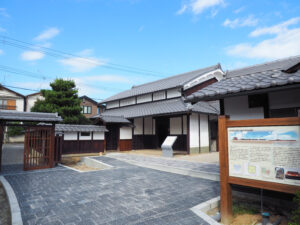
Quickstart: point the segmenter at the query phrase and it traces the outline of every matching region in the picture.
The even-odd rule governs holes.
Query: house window
[[[90,132],[81,132],[80,135],[83,136],[90,136]]]
[[[0,100],[0,109],[6,109],[7,105],[7,100]]]
[[[82,108],[81,113],[86,114],[91,114],[92,108],[91,106],[81,106],[81,110]]]

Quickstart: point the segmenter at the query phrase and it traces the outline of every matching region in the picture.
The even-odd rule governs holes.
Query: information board
[[[177,136],[167,136],[167,137],[163,143],[162,146],[162,148],[166,147],[170,147],[170,149],[173,145],[177,138]]]
[[[228,152],[229,172],[229,176],[273,182],[300,186],[300,139],[299,141],[300,126],[266,126],[262,127],[243,127],[227,128],[228,134]]]

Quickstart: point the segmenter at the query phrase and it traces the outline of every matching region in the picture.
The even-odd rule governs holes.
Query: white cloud
[[[227,19],[224,21],[223,26],[232,28],[233,29],[238,27],[255,26],[257,25],[258,21],[253,15],[251,15],[246,18],[237,18],[233,20]]]
[[[0,28],[0,32],[6,32],[6,29],[5,29],[1,27]]]
[[[0,55],[4,54],[4,52],[1,48],[0,51]]]
[[[176,14],[179,15],[180,15],[189,10],[190,11],[195,15],[200,14],[204,11],[210,8],[212,8],[220,5],[224,5],[224,1],[222,0],[191,0],[186,4],[185,4],[178,10]]]
[[[60,30],[58,28],[54,27],[53,27],[51,28],[50,28],[46,30],[41,33],[36,37],[35,36],[34,40],[39,41],[43,41],[48,40],[56,36],[60,33]]]
[[[103,60],[99,59],[95,57],[89,56],[92,54],[93,50],[91,49],[85,49],[80,52],[77,54],[81,56],[78,56],[67,58],[60,60],[59,61],[61,64],[66,66],[73,72],[85,72],[90,70],[98,66],[106,65],[104,64],[107,63]]]
[[[0,8],[0,16],[4,17],[9,18],[10,16],[7,12],[6,8]]]
[[[188,8],[186,4],[185,4],[181,7],[183,8],[181,8],[175,13],[178,15],[180,15],[184,13],[187,9]]]
[[[300,17],[296,17],[289,20],[283,22],[279,24],[269,27],[259,28],[251,32],[250,35],[251,37],[255,37],[267,34],[279,34],[284,32],[288,30],[288,26],[298,24],[299,20],[300,22]]]
[[[234,11],[235,14],[239,14],[240,12],[244,11],[245,7],[244,5],[243,7],[241,7],[235,10]]]
[[[144,30],[144,26],[143,25],[139,27],[138,32],[142,32]]]
[[[21,54],[21,59],[27,61],[33,61],[41,59],[45,56],[44,55],[42,52],[36,51],[26,51]]]
[[[300,37],[300,27],[289,29],[288,26],[292,24],[296,24],[295,20],[296,21],[300,20],[295,18],[273,26],[264,28],[257,29],[252,32],[250,36],[255,37],[265,34],[273,34],[274,36],[261,41],[255,44],[247,43],[241,43],[227,48],[227,54],[240,57],[250,58],[271,59],[269,60],[282,58],[300,54],[300,47],[299,43]]]

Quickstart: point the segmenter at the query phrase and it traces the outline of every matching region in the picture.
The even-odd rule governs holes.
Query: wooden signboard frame
[[[221,217],[222,223],[227,224],[231,223],[232,217],[232,189],[231,185],[234,184],[263,189],[294,194],[296,191],[300,191],[300,186],[279,183],[273,182],[269,182],[258,180],[235,177],[229,176],[229,170],[228,147],[228,128],[233,127],[250,127],[273,126],[283,126],[300,125],[300,117],[280,118],[257,119],[247,120],[231,120],[226,116],[219,116],[218,124],[219,144],[219,151],[220,173],[220,196],[221,198],[220,203]]]

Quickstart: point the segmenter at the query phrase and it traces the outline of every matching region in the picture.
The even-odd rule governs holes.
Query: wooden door
[[[31,170],[38,169],[49,168],[53,167],[54,153],[54,127],[26,127],[25,130],[24,154],[24,170]]]
[[[106,150],[118,150],[119,134],[119,126],[115,125],[107,125],[107,130],[110,132],[105,132],[106,148]]]

